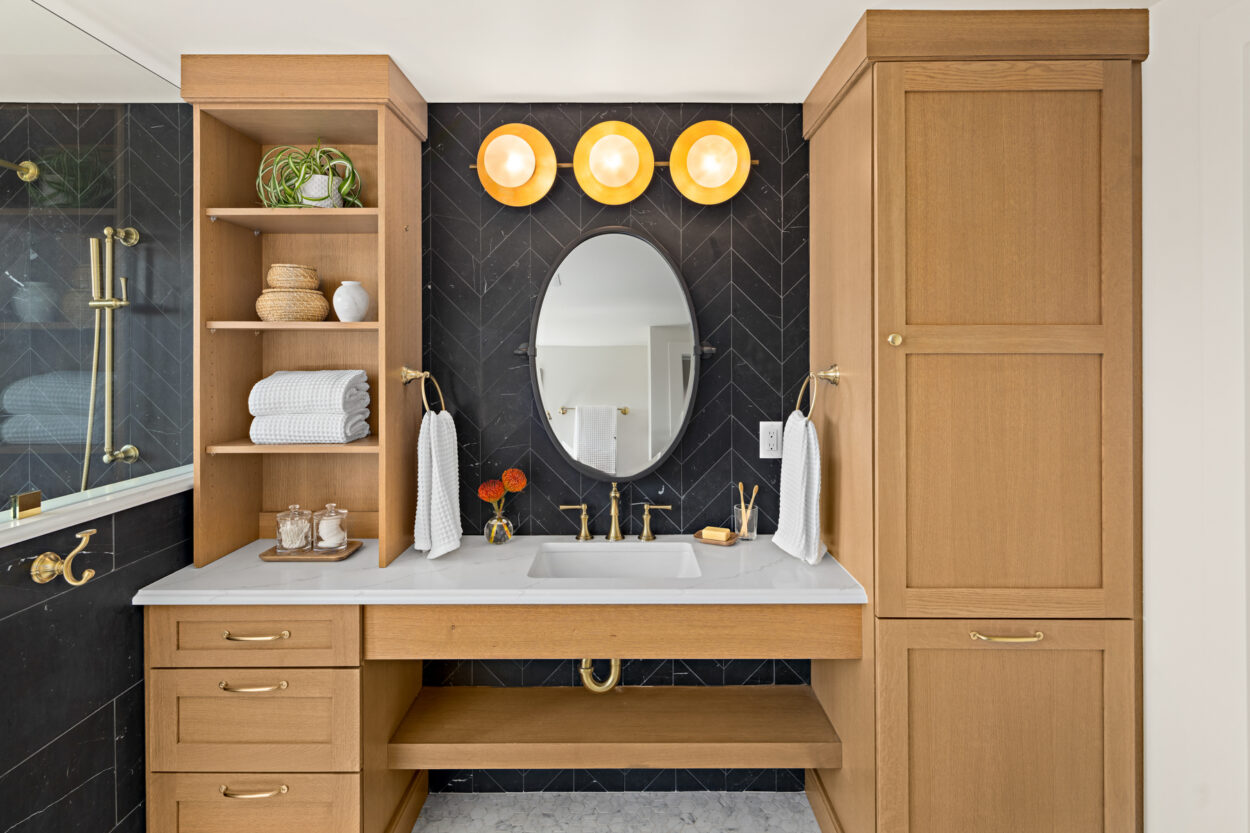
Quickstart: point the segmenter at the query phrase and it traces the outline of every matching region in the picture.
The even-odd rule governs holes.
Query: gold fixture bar
[[[1044,637],[1044,633],[1038,630],[1031,636],[1014,637],[1010,636],[995,636],[982,634],[976,631],[972,631],[968,633],[973,641],[977,640],[996,643],[1034,643],[1042,641]]]
[[[264,642],[288,639],[290,636],[290,630],[283,630],[276,634],[247,636],[232,634],[228,629],[222,632],[222,638],[227,641],[240,642]]]
[[[32,182],[38,178],[40,173],[40,169],[34,162],[26,161],[15,163],[0,159],[0,167],[15,171],[20,179],[25,182]]]
[[[260,799],[274,797],[281,794],[285,794],[289,791],[287,785],[281,785],[273,790],[254,792],[236,792],[229,789],[228,786],[224,784],[220,786],[220,792],[223,797],[233,799]]]
[[[237,687],[231,686],[227,681],[223,680],[218,683],[219,689],[224,692],[237,693],[261,693],[288,689],[288,682],[284,680],[272,685],[260,686],[239,686]]]
[[[82,487],[86,488],[94,415],[96,377],[98,370],[98,358],[100,327],[100,311],[104,312],[105,393],[104,397],[105,419],[104,452],[102,458],[103,463],[123,462],[132,464],[139,458],[139,450],[133,444],[125,444],[119,449],[114,450],[114,385],[115,351],[114,346],[115,314],[118,309],[129,306],[127,278],[119,277],[121,297],[117,298],[113,295],[115,254],[115,242],[131,248],[139,242],[139,232],[131,227],[120,228],[106,227],[104,231],[104,272],[102,282],[99,273],[99,240],[92,238],[91,245],[93,297],[88,306],[96,311],[92,382],[92,400],[89,407],[88,428]]]
[[[572,410],[576,410],[577,406],[562,406],[559,410],[560,415],[565,415]],[[627,406],[623,406],[616,409],[623,415],[628,415],[631,409]]]
[[[570,162],[557,162],[555,166],[559,169],[573,169],[574,163]],[[669,167],[671,162],[657,160],[653,163],[655,167]],[[751,159],[751,166],[758,166],[760,163],[758,159]],[[478,167],[476,163],[469,163],[469,170],[476,170]]]
[[[81,586],[95,576],[94,569],[87,569],[80,578],[74,578],[72,571],[72,562],[86,547],[90,539],[98,530],[90,529],[76,533],[79,543],[64,559],[50,551],[39,555],[33,562],[30,570],[32,578],[36,583],[43,584],[50,582],[60,574],[70,586]]]

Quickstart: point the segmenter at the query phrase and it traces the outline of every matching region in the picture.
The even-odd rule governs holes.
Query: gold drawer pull
[[[222,632],[222,638],[227,641],[240,642],[264,642],[281,640],[290,638],[290,630],[283,630],[276,634],[248,636],[233,634],[228,630]]]
[[[219,689],[225,692],[238,693],[261,693],[287,689],[288,685],[287,681],[283,680],[276,684],[264,686],[247,686],[233,687],[229,685],[227,681],[223,680],[218,683]]]
[[[1042,641],[1044,637],[1043,632],[1037,631],[1031,636],[1021,636],[1017,637],[1009,636],[995,636],[982,634],[976,631],[971,631],[969,635],[971,639],[997,643],[1034,643]]]
[[[230,790],[227,785],[220,785],[220,792],[223,797],[233,799],[260,799],[274,797],[281,794],[285,794],[289,791],[287,785],[282,785],[272,790],[257,792],[235,792]]]

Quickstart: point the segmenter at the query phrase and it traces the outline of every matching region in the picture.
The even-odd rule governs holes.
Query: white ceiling
[[[856,0],[534,0],[264,0],[38,0],[40,4],[173,83],[178,83],[181,53],[389,53],[429,101],[718,101],[801,102],[865,8],[1120,8],[1150,6],[1159,0],[903,0],[875,3]],[[121,89],[110,100],[136,100]],[[35,0],[0,0],[1,7]],[[94,89],[90,78],[83,77],[84,90]],[[7,65],[11,54],[6,48],[0,57]]]

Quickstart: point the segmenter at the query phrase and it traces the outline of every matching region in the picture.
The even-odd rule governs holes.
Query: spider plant
[[[330,185],[342,198],[343,204],[360,207],[361,178],[350,157],[339,149],[323,145],[320,138],[315,145],[307,149],[291,146],[277,146],[270,150],[261,161],[256,183],[258,193],[265,207],[304,207],[316,202],[319,197],[306,194],[304,190],[316,176],[326,176]]]

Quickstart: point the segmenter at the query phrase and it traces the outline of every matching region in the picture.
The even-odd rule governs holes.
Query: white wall
[[[1144,627],[1146,828],[1149,833],[1203,831],[1235,833],[1249,829],[1247,734],[1246,405],[1245,204],[1246,94],[1243,54],[1250,39],[1250,0],[1165,0],[1151,8],[1151,54],[1143,69],[1144,372]]]

